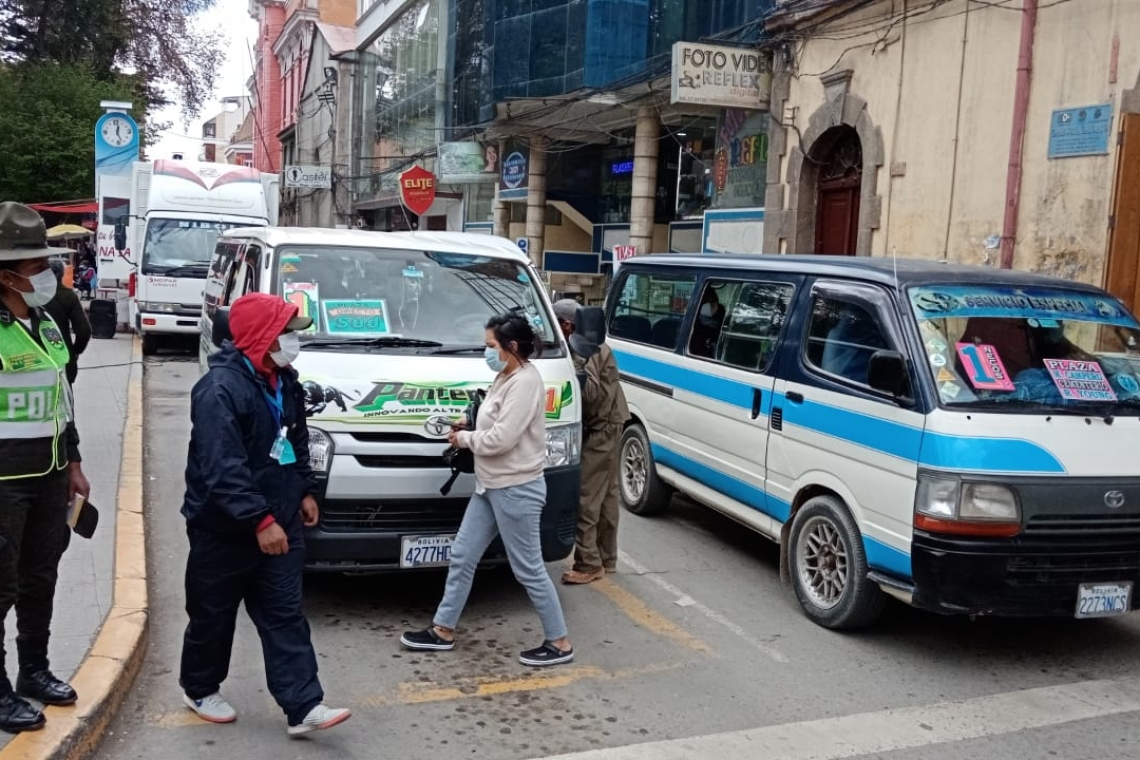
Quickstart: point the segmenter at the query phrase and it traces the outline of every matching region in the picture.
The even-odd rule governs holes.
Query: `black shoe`
[[[13,692],[8,692],[0,695],[0,730],[12,733],[41,729],[46,722],[45,715]]]
[[[23,696],[39,701],[46,705],[65,706],[74,704],[77,700],[77,695],[75,691],[70,685],[54,676],[49,670],[45,669],[26,674],[21,672],[16,682],[16,691]]]
[[[430,627],[426,630],[407,632],[401,636],[400,643],[408,649],[420,651],[445,651],[454,650],[455,642],[446,640],[436,634],[434,627]]]
[[[520,655],[519,659],[522,664],[534,667],[545,667],[570,662],[574,657],[573,649],[567,650],[558,650],[551,642],[547,641],[541,646],[534,649],[523,651]]]

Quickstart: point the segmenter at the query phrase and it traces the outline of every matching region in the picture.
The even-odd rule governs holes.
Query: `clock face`
[[[115,117],[104,122],[101,131],[102,136],[105,142],[113,147],[123,147],[127,145],[132,141],[134,134],[133,126],[126,119]]]

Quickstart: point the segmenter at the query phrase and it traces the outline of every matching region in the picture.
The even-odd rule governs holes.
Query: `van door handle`
[[[804,402],[804,398],[802,394],[798,392],[787,392],[785,396],[789,402],[797,404],[801,404]]]
[[[761,389],[753,389],[753,397],[751,411],[751,419],[755,420],[759,418],[762,399],[762,393]]]

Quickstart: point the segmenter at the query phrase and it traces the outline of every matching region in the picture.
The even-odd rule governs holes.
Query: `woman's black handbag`
[[[475,472],[474,454],[471,450],[450,446],[443,454],[444,463],[452,470],[450,477],[440,490],[441,495],[445,496],[449,495],[453,485],[460,475],[465,473],[470,474]],[[475,392],[474,396],[464,413],[465,429],[471,431],[476,429],[477,418],[480,406],[485,397],[485,391],[481,390]]]

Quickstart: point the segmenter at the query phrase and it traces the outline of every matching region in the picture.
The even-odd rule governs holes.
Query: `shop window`
[[[676,350],[681,328],[695,287],[696,275],[661,274],[642,272],[628,272],[621,281],[618,303],[610,317],[608,330],[614,337],[655,346],[672,351]]]

